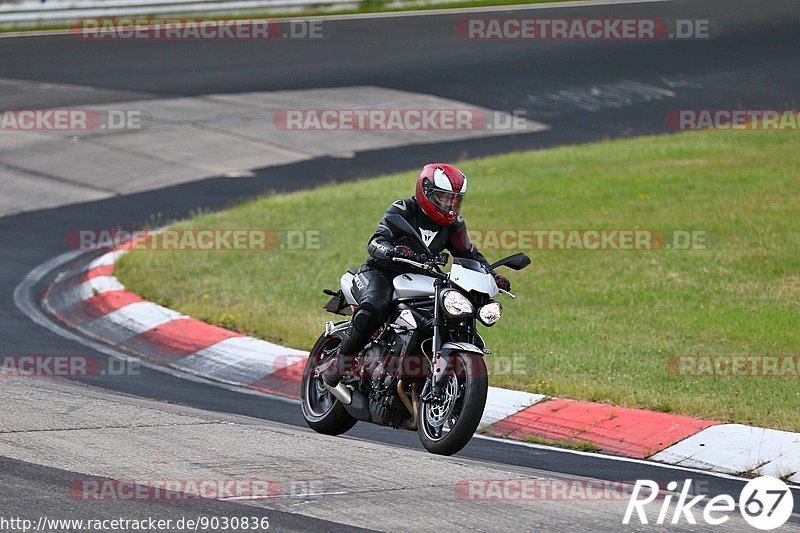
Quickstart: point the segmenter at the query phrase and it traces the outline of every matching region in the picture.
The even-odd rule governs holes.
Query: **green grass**
[[[593,453],[597,452],[598,448],[594,443],[581,440],[559,439],[549,439],[540,437],[533,435],[524,435],[521,441],[528,443],[545,445]]]
[[[707,231],[711,241],[710,249],[687,251],[532,251],[533,266],[510,274],[517,301],[504,300],[505,315],[498,325],[483,332],[494,358],[515,358],[515,372],[493,372],[492,385],[558,396],[800,431],[800,384],[798,378],[723,378],[674,376],[667,371],[667,358],[681,355],[799,354],[800,336],[800,136],[792,132],[695,132],[519,153],[458,163],[472,180],[464,214],[471,228],[636,228]],[[290,194],[265,196],[222,213],[200,215],[180,227],[308,229],[324,232],[320,250],[249,252],[134,252],[123,258],[118,273],[125,285],[149,298],[193,316],[297,348],[309,348],[331,315],[322,311],[322,288],[335,288],[344,269],[360,264],[366,256],[366,242],[387,206],[396,198],[410,196],[417,170],[385,177]],[[491,251],[488,258],[495,260],[508,252]]]

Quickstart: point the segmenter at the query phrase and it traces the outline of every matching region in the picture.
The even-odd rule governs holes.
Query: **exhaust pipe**
[[[405,428],[413,431],[417,430],[417,418],[416,383],[412,385],[413,404],[403,389],[404,383],[402,379],[398,381],[396,389],[399,397],[412,417],[412,421],[409,427]]]
[[[329,386],[328,384],[323,382],[324,387],[337,399],[344,405],[348,405],[352,402],[352,397],[350,389],[342,382],[340,382],[334,387]]]

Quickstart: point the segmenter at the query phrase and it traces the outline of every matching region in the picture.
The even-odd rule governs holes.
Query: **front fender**
[[[450,361],[450,355],[453,353],[472,353],[480,355],[482,357],[484,354],[483,350],[474,344],[463,342],[448,342],[443,344],[440,353],[435,357],[433,372],[433,382],[434,390],[438,391],[439,385],[446,369],[448,368]]]
[[[480,354],[481,356],[485,354],[482,349],[475,345],[470,343],[462,342],[448,342],[442,345],[441,354],[444,355],[448,355],[453,352],[466,352]]]

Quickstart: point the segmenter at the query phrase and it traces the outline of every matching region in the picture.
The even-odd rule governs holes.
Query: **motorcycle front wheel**
[[[459,451],[470,441],[480,422],[486,402],[488,387],[488,377],[485,363],[481,355],[466,353],[451,354],[451,363],[446,371],[441,383],[441,398],[436,401],[419,399],[417,418],[419,437],[424,447],[431,453],[442,455],[451,455]]]

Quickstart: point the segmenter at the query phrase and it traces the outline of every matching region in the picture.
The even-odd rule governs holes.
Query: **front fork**
[[[436,400],[441,399],[442,377],[443,379],[448,363],[448,358],[442,355],[442,346],[443,344],[442,335],[444,327],[440,302],[440,294],[445,284],[445,280],[436,278],[434,281],[434,317],[432,325],[433,329],[433,375],[427,379],[421,395],[423,400]]]

